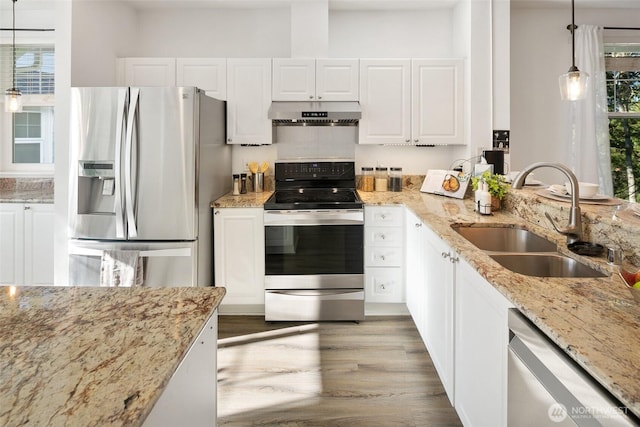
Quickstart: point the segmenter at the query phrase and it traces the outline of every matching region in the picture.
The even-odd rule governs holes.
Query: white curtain
[[[576,65],[580,70],[589,74],[589,80],[585,100],[568,103],[569,117],[569,157],[571,166],[580,181],[598,183],[600,187],[600,193],[613,196],[613,189],[610,158],[609,128],[607,110],[607,98],[603,40],[603,28],[597,26],[580,24],[576,31]]]

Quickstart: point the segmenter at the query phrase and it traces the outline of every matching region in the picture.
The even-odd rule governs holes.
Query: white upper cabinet
[[[464,95],[462,90],[463,82],[463,61],[459,59],[414,59],[412,63],[412,126],[411,135],[415,144],[464,144],[464,128],[463,124],[464,112]]]
[[[459,59],[361,59],[360,64],[360,100],[363,112],[359,127],[359,143],[364,144],[450,145],[464,144],[464,120],[463,61]]]
[[[360,59],[360,102],[362,109],[362,117],[359,124],[359,144],[411,144],[410,128],[411,118],[410,114],[411,108],[411,59]]]
[[[359,72],[357,59],[307,59],[273,58],[273,73],[272,100],[280,101],[358,101],[358,86]]]
[[[255,145],[272,144],[272,124],[268,117],[268,112],[271,102],[271,59],[267,58],[252,59],[248,58],[228,58],[227,63],[227,144],[240,144]]]
[[[121,71],[119,84],[126,86],[176,86],[176,62],[175,58],[145,58],[124,58],[120,60]]]
[[[204,90],[207,95],[220,100],[227,100],[226,65],[226,58],[177,58],[176,63],[176,86],[194,86]]]

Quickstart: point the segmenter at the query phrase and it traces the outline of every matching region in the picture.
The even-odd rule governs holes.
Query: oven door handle
[[[364,225],[364,215],[363,210],[354,210],[309,211],[304,210],[296,211],[265,211],[264,216],[264,226],[304,226],[327,225]]]

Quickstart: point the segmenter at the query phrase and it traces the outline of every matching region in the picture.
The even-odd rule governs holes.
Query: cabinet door
[[[413,59],[412,64],[412,112],[411,116],[412,140],[413,144],[464,144],[464,132],[463,119],[464,115],[463,72],[463,61],[454,59],[433,60],[429,59],[419,60]]]
[[[26,204],[24,210],[24,283],[28,285],[48,285],[53,284],[54,272],[54,206],[51,204]]]
[[[468,264],[464,260],[460,260],[456,270],[456,290],[455,294],[456,304],[455,327],[455,407],[464,425],[507,426],[507,354],[508,338],[507,311],[512,305]]]
[[[317,100],[326,101],[359,101],[359,61],[356,59],[316,59],[316,76],[315,87]]]
[[[405,272],[406,294],[406,302],[408,310],[424,342],[425,326],[426,295],[425,286],[426,229],[421,220],[414,214],[410,211],[406,209],[406,259]]]
[[[207,95],[220,100],[226,100],[227,96],[226,85],[226,58],[177,58],[176,63],[176,86],[194,86],[204,90]]]
[[[264,233],[263,208],[226,208],[222,209],[214,209],[214,257],[215,285],[226,287],[227,293],[222,303],[223,305],[246,304],[252,305],[259,304],[264,305]]]
[[[271,103],[271,59],[230,59],[227,62],[227,142],[231,144],[240,144],[255,145],[272,144],[272,124],[268,117],[268,110]]]
[[[176,86],[176,63],[174,58],[124,58],[124,81],[120,83],[129,86]]]
[[[5,285],[20,285],[24,283],[23,269],[24,259],[23,255],[24,251],[24,245],[23,232],[24,228],[23,221],[23,211],[24,205],[17,203],[7,203],[5,204],[0,204],[0,284]]]
[[[454,301],[456,253],[438,236],[425,225],[421,226],[424,234],[423,243],[424,247],[423,270],[425,282],[425,308],[424,312],[423,339],[449,399],[453,405],[454,399]]]
[[[316,99],[315,83],[316,79],[315,59],[303,59],[273,58],[273,64],[272,87],[272,101],[307,101]]]
[[[381,60],[361,59],[360,64],[360,102],[362,109],[362,117],[359,124],[359,144],[411,144],[410,133],[411,83],[410,79],[411,71],[411,61],[407,59],[395,59]]]

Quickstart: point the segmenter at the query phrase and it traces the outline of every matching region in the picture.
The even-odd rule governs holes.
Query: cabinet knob
[[[456,255],[450,257],[450,262],[455,264],[456,263],[460,260],[459,259]]]
[[[318,99],[322,99],[322,96],[318,96]]]
[[[229,137],[227,141],[229,142],[232,142],[232,139],[230,138]]]
[[[220,213],[219,209],[218,211],[217,209],[215,212],[214,210],[214,215],[219,215]]]
[[[313,99],[314,98],[312,94],[311,96],[310,94],[309,99]]]
[[[444,259],[445,257],[445,259],[450,257],[451,255],[450,253],[446,252],[442,252],[441,255]]]
[[[29,206],[24,206],[24,210],[29,210],[32,208]]]
[[[414,139],[414,141],[415,143],[419,142],[419,139]]]
[[[410,141],[410,139],[406,139],[405,142],[409,143]]]
[[[418,228],[422,227],[422,223],[417,223],[416,222],[415,227]]]

